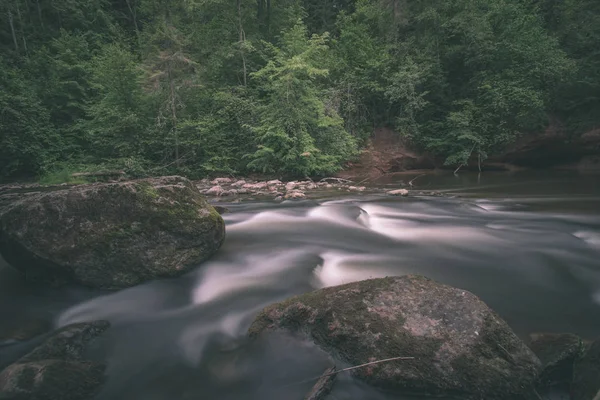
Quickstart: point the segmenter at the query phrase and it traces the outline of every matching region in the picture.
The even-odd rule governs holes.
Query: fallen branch
[[[413,187],[413,182],[418,179],[418,178],[427,175],[425,174],[421,174],[409,181],[409,183],[408,183],[411,188]]]
[[[115,171],[117,170],[113,171],[106,171],[88,172],[84,172],[74,173],[71,175],[72,177],[99,176],[110,176],[121,175],[125,175],[125,172],[121,170]]]
[[[325,182],[331,180],[336,181],[340,183],[353,183],[353,181],[345,179],[332,177],[327,177],[329,178],[324,178],[319,181],[321,182]]]
[[[287,387],[306,383],[310,382],[330,376],[336,375],[340,373],[368,366],[387,362],[405,360],[414,360],[416,357],[393,357],[395,358],[390,358],[371,362],[363,364],[342,369],[333,371],[328,373],[327,371],[323,375],[304,380],[296,383],[284,386]]]
[[[334,366],[327,369],[313,387],[309,393],[304,400],[323,400],[330,392],[333,386],[334,381],[336,376],[334,373],[336,371],[336,367]]]

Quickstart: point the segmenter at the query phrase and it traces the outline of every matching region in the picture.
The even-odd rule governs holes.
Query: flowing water
[[[227,240],[217,255],[193,272],[176,279],[156,281],[125,290],[108,293],[79,288],[47,289],[28,287],[8,267],[0,271],[0,323],[27,318],[51,319],[57,327],[85,320],[108,319],[114,327],[92,346],[91,357],[108,362],[108,380],[98,400],[155,400],[196,399],[243,400],[302,399],[314,382],[297,383],[319,374],[329,365],[327,356],[312,344],[281,336],[255,342],[246,341],[245,333],[256,313],[266,305],[310,290],[369,278],[416,273],[474,292],[496,310],[522,336],[535,332],[574,332],[587,339],[600,335],[600,175],[576,175],[570,172],[530,173],[513,174],[445,174],[420,177],[413,183],[419,188],[440,190],[446,197],[389,198],[377,193],[346,194],[330,193],[317,200],[294,202],[250,202],[225,205],[232,211],[224,215],[227,225]],[[341,374],[332,394],[332,399],[398,399]],[[34,344],[24,343],[0,346],[0,364],[12,361]],[[391,188],[399,184],[394,179],[378,182]]]

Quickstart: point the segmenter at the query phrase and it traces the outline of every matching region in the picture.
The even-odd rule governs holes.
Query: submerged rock
[[[221,245],[226,234],[222,217],[204,198],[189,180],[179,177],[158,178],[106,184],[83,185],[61,190],[56,190],[31,194],[13,203],[0,214],[0,252],[8,263],[25,273],[28,279],[61,282],[70,280],[94,287],[111,288],[131,286],[153,278],[174,276],[185,272],[211,256]]]
[[[0,398],[15,400],[31,399],[40,400],[79,400],[90,399],[99,389],[105,380],[104,373],[105,368],[103,364],[85,360],[84,352],[89,343],[108,329],[109,323],[105,321],[96,321],[89,323],[79,323],[62,328],[53,334],[42,344],[13,364],[4,369],[0,374]]]
[[[575,364],[574,371],[571,395],[571,400],[600,400],[600,338],[590,345],[582,358]]]
[[[17,316],[12,316],[11,320],[2,322],[4,323],[0,327],[0,346],[3,342],[24,341],[47,332],[51,330],[51,323],[47,319],[37,318],[25,318]]]
[[[266,331],[283,330],[306,335],[326,351],[352,365],[358,365],[374,361],[403,356],[415,358],[411,360],[387,362],[353,370],[354,375],[373,385],[407,394],[453,396],[458,398],[481,399],[523,399],[536,398],[534,387],[540,367],[539,359],[512,331],[507,324],[478,298],[469,292],[440,284],[421,276],[405,276],[368,280],[324,289],[294,297],[266,308],[258,315],[249,330],[249,336],[256,336]]]
[[[581,340],[578,336],[571,334],[536,334],[531,336],[531,340],[530,347],[540,360],[542,364],[542,370],[539,380],[540,386],[545,387],[561,386],[567,388],[569,387],[573,376],[573,368],[575,363],[581,354],[583,349],[583,345]]]

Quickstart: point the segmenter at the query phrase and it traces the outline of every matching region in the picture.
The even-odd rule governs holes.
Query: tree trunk
[[[247,70],[244,43],[245,45],[245,33],[243,29],[242,21],[241,4],[241,0],[237,0],[238,21],[239,37],[239,44],[243,67],[243,84],[245,88],[247,85]]]
[[[271,0],[266,0],[267,15],[266,18],[266,31],[267,37],[270,37],[270,33],[271,15]]]
[[[22,38],[24,48],[26,55],[28,51],[27,47],[27,43],[25,35],[25,31],[23,22],[18,2],[17,1],[16,6],[17,14],[19,22]]]
[[[179,143],[177,127],[176,101],[174,82],[171,71],[171,63],[169,62],[167,67],[167,71],[169,83],[170,91],[170,105],[172,117],[173,129],[175,140],[175,157],[176,165],[179,169],[180,165],[179,152]]]
[[[8,15],[9,23],[13,40],[14,45],[17,52],[19,51],[19,48],[15,30],[14,26],[14,22],[12,12],[9,8],[8,11]]]
[[[36,0],[36,3],[38,15],[40,23],[40,25],[42,28],[44,27],[42,15],[41,9],[40,5],[39,0]]]
[[[135,4],[132,8],[131,1],[132,0],[126,0],[126,3],[133,20],[134,27],[138,41],[139,43],[140,38],[139,29],[137,21],[137,13],[135,8]]]
[[[259,28],[259,32],[263,34],[264,34],[264,0],[257,0],[257,20]]]

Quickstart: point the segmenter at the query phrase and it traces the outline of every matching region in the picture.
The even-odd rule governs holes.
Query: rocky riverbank
[[[236,202],[259,199],[280,201],[293,200],[314,199],[329,195],[352,194],[377,194],[393,196],[407,196],[411,194],[418,195],[441,196],[441,193],[434,191],[413,190],[410,185],[402,182],[398,183],[395,188],[383,187],[368,185],[363,181],[355,182],[350,180],[338,178],[325,178],[319,181],[307,180],[283,182],[279,180],[265,180],[237,179],[224,177],[211,180],[206,179],[193,182],[201,193],[215,201]]]

